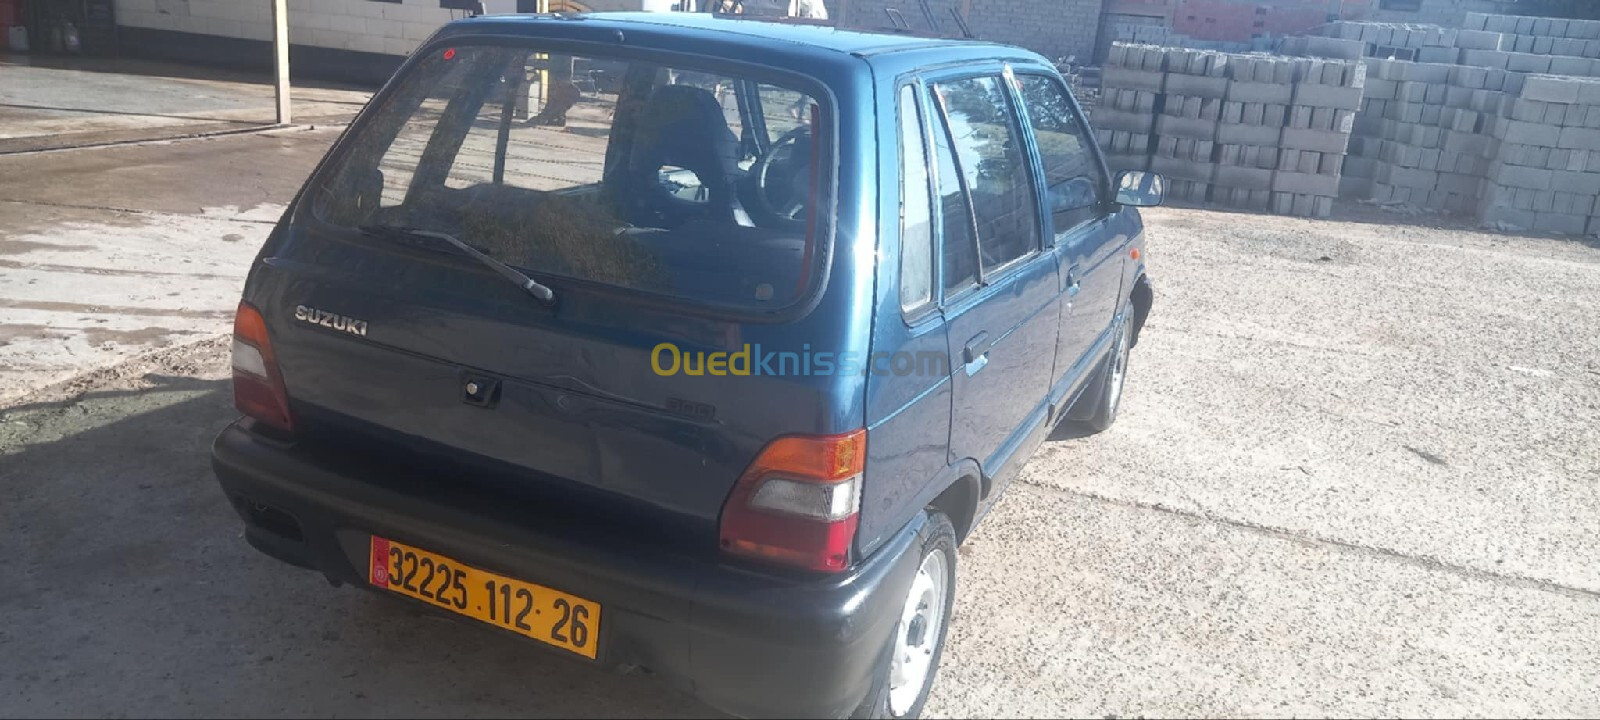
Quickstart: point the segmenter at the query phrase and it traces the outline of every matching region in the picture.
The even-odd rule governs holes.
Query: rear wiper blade
[[[540,301],[551,304],[554,300],[553,291],[547,286],[471,246],[447,233],[395,225],[363,225],[357,228],[365,234],[381,236],[396,234],[442,240],[481,263],[489,267]]]

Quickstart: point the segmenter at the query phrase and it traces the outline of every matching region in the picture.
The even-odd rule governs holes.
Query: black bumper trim
[[[719,709],[743,716],[844,716],[866,695],[883,648],[898,619],[901,602],[914,574],[921,520],[913,521],[849,574],[807,581],[780,578],[704,559],[685,557],[599,535],[558,537],[495,517],[492,498],[481,498],[481,508],[462,502],[442,503],[328,469],[294,447],[261,438],[235,423],[219,434],[213,446],[213,469],[237,511],[248,521],[246,503],[263,504],[292,517],[300,528],[301,540],[247,525],[249,544],[276,559],[322,572],[329,580],[365,586],[365,547],[371,534],[382,535],[600,602],[606,611],[598,664],[646,667]]]

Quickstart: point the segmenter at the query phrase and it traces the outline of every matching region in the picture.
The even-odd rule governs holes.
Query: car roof
[[[749,19],[693,12],[608,12],[604,13],[486,15],[452,22],[444,32],[450,34],[508,34],[593,40],[623,37],[628,45],[674,50],[714,52],[753,61],[764,58],[811,59],[821,62],[839,62],[857,58],[872,63],[900,53],[924,54],[952,61],[986,59],[1043,60],[1028,50],[992,42],[844,29],[818,24]],[[901,56],[896,64],[909,59]]]

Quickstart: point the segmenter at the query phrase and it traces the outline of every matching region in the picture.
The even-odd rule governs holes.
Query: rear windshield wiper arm
[[[379,236],[398,234],[442,240],[483,264],[489,267],[542,302],[551,303],[554,299],[553,291],[547,286],[471,246],[447,233],[393,225],[364,225],[357,228],[364,233]]]

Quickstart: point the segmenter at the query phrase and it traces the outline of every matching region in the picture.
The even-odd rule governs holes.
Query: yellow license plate
[[[602,608],[598,603],[540,585],[519,580],[469,566],[438,554],[372,535],[369,562],[369,580],[372,584],[483,622],[571,651],[591,659],[596,658]]]

